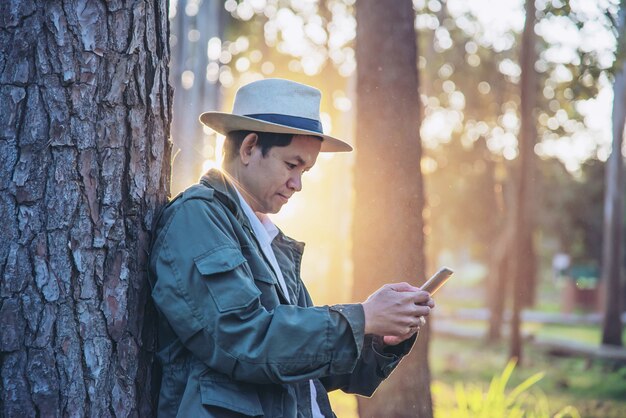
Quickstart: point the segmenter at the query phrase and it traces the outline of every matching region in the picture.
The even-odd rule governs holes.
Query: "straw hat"
[[[316,136],[323,138],[321,152],[342,152],[351,151],[352,147],[344,141],[324,134],[319,113],[321,94],[318,89],[288,80],[282,79],[265,79],[256,81],[241,87],[236,94],[232,113],[228,113],[212,111],[200,114],[200,121],[217,132],[225,135],[230,132],[241,130],[257,132],[266,132]]]

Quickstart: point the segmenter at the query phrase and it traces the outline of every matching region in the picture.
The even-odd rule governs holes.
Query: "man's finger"
[[[427,316],[431,313],[430,312],[431,308],[427,306],[423,305],[417,305],[415,311],[415,316],[420,316],[418,317]]]
[[[405,282],[400,282],[402,283],[395,283],[390,285],[390,288],[396,291],[401,292],[416,292],[420,291],[420,289]]]
[[[415,295],[415,303],[418,304],[424,304],[428,303],[431,298],[429,293],[425,291],[421,290],[418,290]]]

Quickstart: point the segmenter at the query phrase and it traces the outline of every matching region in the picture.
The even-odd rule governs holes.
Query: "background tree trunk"
[[[222,39],[225,20],[223,2],[218,0],[193,1],[197,8],[197,12],[194,6],[188,15],[187,5],[193,3],[187,0],[178,0],[176,14],[172,21],[172,34],[176,42],[172,49],[171,82],[176,94],[173,101],[172,138],[175,149],[175,156],[172,162],[172,193],[176,194],[197,181],[202,173],[202,165],[205,159],[214,156],[204,154],[205,144],[212,137],[212,146],[215,151],[215,135],[209,137],[203,130],[203,126],[197,118],[204,111],[219,109],[219,82],[208,82],[207,77],[207,67],[209,63],[207,52],[207,44],[212,37]],[[183,81],[183,72],[193,76],[191,83],[186,85]]]
[[[171,92],[168,86],[168,38],[167,1],[108,1],[73,0],[36,2],[18,0],[0,3],[0,158],[0,218],[3,234],[0,243],[0,320],[3,328],[0,340],[2,363],[1,415],[6,417],[57,416],[151,416],[154,407],[153,360],[155,329],[146,274],[147,252],[155,209],[166,201],[169,187],[170,146],[168,142]]]
[[[383,283],[403,280],[418,285],[423,282],[425,267],[422,212],[424,205],[423,183],[420,169],[421,149],[419,130],[420,122],[420,102],[418,90],[417,53],[413,6],[410,0],[388,2],[361,0],[356,3],[357,32],[356,43],[357,77],[357,107],[355,181],[355,206],[353,232],[354,283],[353,293],[356,300],[363,300]],[[358,398],[360,417],[432,417],[428,356],[428,327],[423,327],[417,344],[412,353],[383,385],[372,399]]]
[[[496,164],[493,164],[494,201],[491,215],[493,220],[491,226],[484,227],[492,228],[490,252],[488,258],[488,274],[486,282],[486,305],[489,310],[489,322],[486,337],[487,341],[493,343],[500,341],[502,337],[502,328],[505,321],[505,309],[510,301],[510,279],[513,274],[510,260],[511,248],[513,241],[513,212],[516,206],[511,202],[514,198],[511,188],[508,184],[511,180],[507,178],[496,179],[495,173],[497,169]],[[505,161],[500,161],[500,169],[504,171]]]
[[[601,279],[605,284],[605,293],[604,314],[602,328],[602,343],[611,345],[622,346],[622,325],[621,318],[622,304],[621,297],[622,293],[623,243],[624,167],[622,149],[624,130],[624,126],[626,119],[626,64],[623,55],[623,51],[626,44],[624,37],[624,21],[626,17],[626,7],[623,3],[620,9],[618,27],[620,52],[617,59],[622,61],[615,76],[612,121],[612,130],[613,136],[612,151],[606,166],[603,230],[603,239]]]
[[[510,355],[517,358],[520,363],[522,359],[521,324],[521,309],[532,301],[536,274],[536,257],[532,241],[534,225],[532,204],[534,195],[535,169],[535,157],[534,148],[536,141],[536,133],[535,120],[533,113],[536,106],[537,76],[535,68],[536,56],[535,46],[536,42],[536,35],[534,31],[536,19],[536,10],[534,0],[527,0],[525,4],[526,19],[522,39],[520,64],[522,72],[520,86],[521,107],[520,114],[521,122],[519,138],[519,163],[517,173],[517,208],[513,211],[514,221],[514,234],[512,250],[510,259],[513,267],[513,307],[511,323],[511,338]]]
[[[512,223],[506,218],[504,227],[500,235],[496,237],[492,253],[490,257],[487,293],[487,300],[489,308],[489,324],[486,337],[489,342],[496,342],[500,340],[502,336],[502,327],[505,321],[505,312],[507,297],[510,288],[509,281],[512,276],[512,264],[509,259],[511,244],[512,246]]]

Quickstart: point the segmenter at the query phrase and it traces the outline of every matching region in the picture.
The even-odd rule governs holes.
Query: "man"
[[[157,222],[150,263],[154,300],[160,313],[159,357],[164,367],[159,404],[159,417],[334,417],[326,393],[335,389],[370,396],[413,345],[420,322],[434,305],[429,294],[405,283],[385,285],[362,303],[314,307],[300,276],[303,245],[282,234],[266,215],[278,212],[294,193],[300,191],[302,174],[314,165],[319,152],[350,151],[351,147],[342,141],[323,134],[319,117],[320,92],[311,87],[281,79],[267,79],[246,85],[237,92],[233,113],[208,112],[201,115],[201,122],[226,135],[223,170],[211,170],[195,185],[186,190],[166,206]]]

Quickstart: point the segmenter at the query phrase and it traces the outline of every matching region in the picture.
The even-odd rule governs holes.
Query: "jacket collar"
[[[240,204],[237,192],[228,174],[218,169],[211,169],[200,178],[200,183],[215,190],[218,197],[234,215],[241,224],[246,226],[252,231],[253,229]],[[289,247],[296,249],[301,255],[304,248],[304,243],[295,240],[287,236],[278,228],[278,234],[274,240],[275,243],[280,243]]]
[[[231,211],[242,225],[246,225],[251,228],[251,226],[240,204],[237,192],[228,174],[218,169],[211,169],[201,177],[200,182],[202,184],[213,189],[217,195],[218,199]]]

